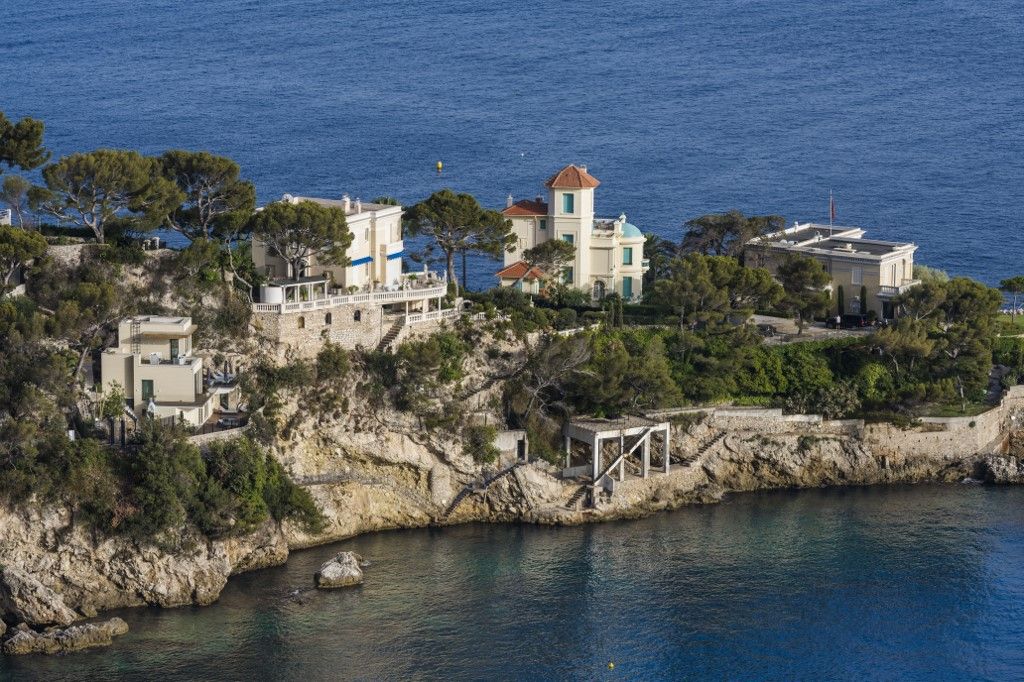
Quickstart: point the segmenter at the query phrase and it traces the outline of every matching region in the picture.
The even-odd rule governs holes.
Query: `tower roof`
[[[586,168],[570,164],[562,169],[548,180],[545,184],[547,188],[568,189],[596,188],[600,183],[598,180],[587,172]]]
[[[514,203],[501,211],[505,216],[546,216],[548,213],[548,207],[547,203],[539,200],[531,200],[525,199]]]

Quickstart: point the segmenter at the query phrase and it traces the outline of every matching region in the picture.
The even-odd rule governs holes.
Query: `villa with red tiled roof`
[[[597,301],[614,291],[629,301],[642,297],[642,279],[647,267],[643,252],[645,239],[641,231],[621,214],[616,218],[599,218],[594,216],[594,193],[601,182],[588,172],[585,166],[567,165],[549,178],[544,185],[548,189],[547,201],[543,196],[515,201],[510,195],[502,212],[511,222],[517,238],[516,249],[505,254],[504,269],[496,273],[502,286],[516,286],[532,293],[539,291],[539,278],[522,276],[527,266],[522,260],[522,252],[551,239],[561,239],[576,245],[576,259],[561,273],[546,273],[561,276],[567,284],[586,291]]]

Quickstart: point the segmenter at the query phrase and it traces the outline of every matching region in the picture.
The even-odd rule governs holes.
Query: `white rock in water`
[[[53,628],[41,633],[32,630],[22,624],[14,630],[14,634],[2,644],[3,653],[9,655],[21,655],[39,653],[51,654],[64,653],[100,646],[111,645],[113,637],[125,634],[128,630],[128,625],[120,618],[115,617],[104,622],[75,625],[65,629]]]
[[[322,564],[320,568],[314,575],[315,586],[319,588],[333,588],[351,586],[363,583],[363,572],[361,566],[366,564],[361,556],[353,552],[346,551],[340,553],[330,560]]]

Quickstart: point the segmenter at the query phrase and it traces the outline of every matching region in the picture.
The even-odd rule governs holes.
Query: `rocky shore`
[[[970,478],[996,483],[1024,483],[1024,449],[1015,428],[1023,406],[1015,397],[984,422],[979,417],[961,430],[925,424],[901,432],[896,427],[792,419],[754,412],[724,412],[681,420],[672,430],[672,454],[682,462],[669,473],[628,479],[594,507],[580,504],[580,482],[560,479],[558,469],[542,461],[517,466],[485,489],[466,494],[455,509],[451,504],[462,489],[483,477],[479,467],[463,454],[459,443],[425,437],[399,413],[372,420],[354,415],[333,424],[306,422],[274,452],[293,477],[309,489],[328,521],[323,532],[312,537],[286,524],[270,523],[246,536],[212,542],[187,532],[161,539],[160,548],[120,538],[96,537],[62,507],[33,505],[0,509],[0,558],[0,619],[5,622],[4,653],[60,652],[105,644],[128,627],[120,620],[79,624],[107,609],[147,605],[167,607],[214,602],[233,574],[285,563],[290,550],[328,543],[378,530],[483,521],[572,524],[637,517],[690,504],[715,502],[728,493],[767,489],[928,482],[958,482]],[[334,557],[338,566],[326,566],[319,581],[352,584],[362,579],[360,558]],[[969,445],[986,441],[992,433],[998,435],[989,449]],[[715,444],[693,457],[708,442]]]

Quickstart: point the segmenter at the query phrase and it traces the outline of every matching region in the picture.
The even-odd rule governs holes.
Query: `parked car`
[[[226,429],[239,427],[243,426],[243,420],[239,417],[222,417],[216,422],[218,427]]]
[[[855,314],[844,314],[841,323],[842,328],[863,328],[871,326],[871,324],[867,315]]]

